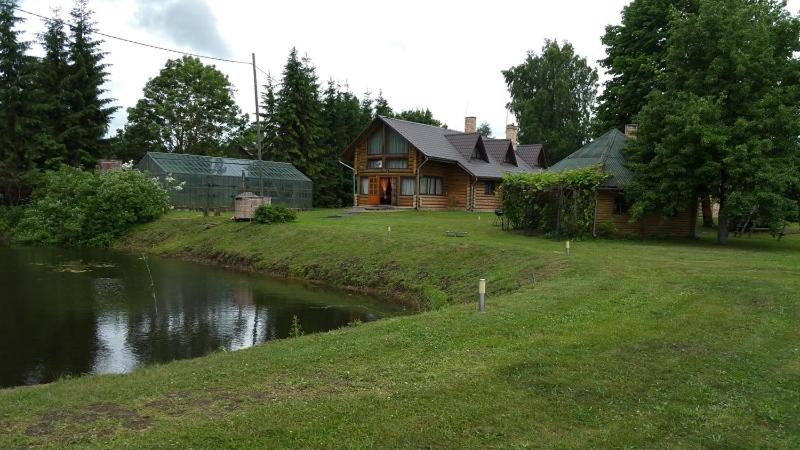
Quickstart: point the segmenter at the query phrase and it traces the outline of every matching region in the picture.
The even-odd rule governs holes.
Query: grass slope
[[[779,244],[767,237],[736,240],[727,248],[714,247],[710,236],[699,241],[592,241],[575,243],[572,257],[564,258],[561,243],[504,232],[490,225],[491,217],[464,213],[384,213],[329,219],[327,211],[303,214],[297,224],[260,227],[176,214],[137,230],[126,243],[160,253],[208,259],[404,295],[407,300],[419,294],[432,304],[455,303],[429,312],[299,338],[272,342],[251,349],[146,368],[129,375],[84,377],[46,385],[0,391],[0,448],[29,445],[99,447],[378,447],[686,447],[799,447],[800,439],[800,240],[791,236]],[[477,314],[472,295],[477,277],[485,275],[489,282],[488,312]],[[470,231],[468,238],[444,238],[446,228]],[[385,239],[388,225],[392,225],[392,240]]]

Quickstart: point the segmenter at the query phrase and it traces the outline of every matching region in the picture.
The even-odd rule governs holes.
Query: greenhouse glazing
[[[198,155],[148,152],[138,164],[137,168],[159,178],[164,184],[169,174],[175,179],[175,183],[185,182],[180,190],[170,189],[171,203],[177,208],[216,208],[233,209],[235,196],[244,191],[248,191],[260,194],[263,182],[263,195],[271,198],[272,203],[300,209],[310,209],[312,205],[312,181],[290,163],[203,156]]]

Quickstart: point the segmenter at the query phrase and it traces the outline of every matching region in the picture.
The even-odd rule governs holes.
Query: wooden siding
[[[367,144],[371,136],[377,132],[382,132],[382,128],[378,127],[358,143],[355,148],[353,166],[356,170],[356,183],[358,195],[356,195],[356,206],[364,206],[368,205],[368,195],[360,195],[360,178],[373,176],[382,177],[393,177],[393,185],[397,191],[397,206],[409,207],[414,206],[414,196],[403,196],[399,195],[400,183],[400,178],[405,177],[411,177],[416,178],[416,174],[417,166],[424,158],[418,150],[409,144],[408,161],[408,167],[404,169],[389,169],[385,167],[380,169],[371,169],[367,167],[369,159],[390,158],[400,157],[404,155],[395,154],[389,155],[387,154],[370,156],[367,152]],[[387,166],[386,161],[383,166]]]
[[[501,200],[499,192],[500,183],[499,179],[495,181],[495,194],[486,194],[486,186],[485,184],[487,180],[479,179],[475,187],[474,205],[473,206],[474,210],[479,211],[493,211],[501,207]]]
[[[443,195],[420,195],[420,209],[466,209],[469,205],[468,193],[469,193],[471,178],[463,169],[456,164],[450,164],[430,161],[422,166],[421,176],[430,176],[443,178]]]
[[[637,221],[630,222],[630,213],[614,214],[614,206],[615,198],[623,194],[613,191],[600,191],[597,196],[597,213],[596,220],[598,228],[604,223],[612,221],[617,235],[624,235],[657,236],[690,237],[696,217],[692,207],[687,207],[685,211],[672,218],[665,220],[658,215],[648,215]]]

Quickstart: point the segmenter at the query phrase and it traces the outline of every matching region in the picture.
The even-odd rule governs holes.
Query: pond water
[[[368,297],[336,289],[258,276],[193,263],[149,257],[144,258],[105,250],[38,248],[12,248],[0,246],[0,387],[50,382],[61,377],[93,373],[124,373],[143,365],[199,356],[222,349],[236,350],[269,340],[289,336],[294,316],[305,334],[338,328],[357,320],[365,322],[403,313],[402,308]],[[152,289],[148,266],[154,283]]]

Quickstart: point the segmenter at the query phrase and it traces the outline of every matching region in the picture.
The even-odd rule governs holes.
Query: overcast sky
[[[568,40],[595,68],[605,52],[600,40],[606,25],[619,23],[625,0],[471,1],[406,0],[401,2],[292,0],[261,2],[242,0],[95,0],[90,2],[99,31],[156,45],[225,58],[248,61],[254,51],[259,67],[279,77],[291,46],[312,59],[322,84],[331,77],[345,84],[361,98],[368,89],[376,98],[379,88],[394,110],[429,107],[435,116],[454,129],[463,129],[463,118],[468,114],[490,123],[496,136],[504,135],[507,116],[505,106],[509,99],[501,71],[521,62],[529,50],[539,51],[545,38]],[[125,124],[126,110],[140,98],[143,86],[175,54],[108,39],[103,45],[109,65],[108,93],[121,108],[112,121],[111,132]],[[208,61],[227,74],[237,91],[237,100],[244,113],[254,112],[252,71],[250,66]],[[65,17],[71,7],[72,0],[21,0],[21,8],[48,16],[52,7],[60,7]],[[26,17],[24,28],[31,38],[43,28],[40,19]],[[800,0],[789,0],[789,9],[796,13],[800,7]],[[259,72],[259,84],[265,80]]]

